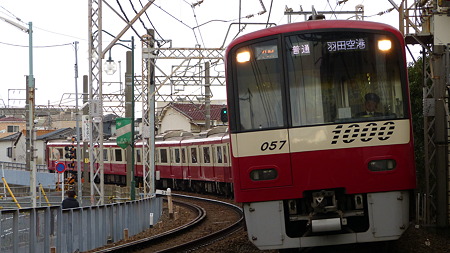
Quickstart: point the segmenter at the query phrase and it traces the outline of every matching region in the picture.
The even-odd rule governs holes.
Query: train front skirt
[[[347,226],[347,222],[352,215],[361,216],[361,213],[350,211],[348,213],[342,212],[336,218],[336,213],[332,213],[319,217],[311,215],[308,221],[300,224],[306,224],[304,228],[298,229],[304,231],[300,234],[295,236],[289,236],[288,227],[293,224],[283,202],[279,200],[262,202],[244,203],[244,209],[248,231],[249,240],[253,242],[259,249],[263,250],[289,248],[297,248],[345,244],[370,242],[396,240],[406,231],[409,223],[409,191],[394,191],[389,192],[368,193],[365,197],[365,209],[364,215],[368,220],[368,225],[365,231],[355,232]]]

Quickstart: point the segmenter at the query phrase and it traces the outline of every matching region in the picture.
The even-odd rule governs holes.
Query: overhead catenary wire
[[[270,9],[269,7],[269,12],[266,24],[266,28],[267,28],[269,23],[270,17],[272,12],[273,0],[271,0]]]
[[[157,35],[158,35],[161,40],[165,41],[165,40],[161,35],[153,24],[150,18],[147,13],[146,11],[145,13],[144,13],[153,29]],[[142,8],[145,6],[143,5],[141,0],[139,0],[140,4]],[[160,46],[158,41],[157,43],[160,48],[161,44]]]
[[[136,15],[138,14],[138,13],[135,8],[133,3],[132,0],[129,0],[130,3],[132,8]],[[145,31],[146,31],[148,30],[145,24],[142,20],[140,16],[139,19],[139,20],[143,27],[144,27]]]
[[[59,47],[63,46],[72,45],[72,43],[64,43],[66,44],[51,45],[37,46],[33,46],[33,48],[44,48]],[[0,44],[11,46],[28,48],[30,46],[28,45],[21,45],[8,43],[4,42],[0,42]]]
[[[121,5],[119,0],[116,0],[117,3],[121,11],[124,16],[125,20],[129,23],[130,23],[130,21],[127,16],[122,7],[122,5]],[[130,27],[134,32],[139,39],[142,40],[142,37],[136,30],[133,26],[132,24]]]
[[[185,0],[183,1],[188,4],[191,8],[193,12],[194,17],[197,27],[201,42],[202,42],[203,46],[203,47],[207,47],[206,46],[203,39],[200,29],[199,27],[198,29],[198,23],[197,16],[195,12],[195,7],[196,6],[192,5]],[[196,41],[197,44],[201,44],[198,41],[195,31],[195,28],[192,28]]]

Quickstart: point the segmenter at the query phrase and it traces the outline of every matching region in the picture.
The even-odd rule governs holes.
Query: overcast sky
[[[79,74],[77,91],[82,92],[82,75],[88,75],[88,1],[48,0],[0,0],[0,17],[6,18],[27,27],[30,20],[33,25],[33,66],[36,83],[36,105],[58,105],[64,93],[75,93],[75,74],[74,70],[75,58],[74,41],[79,41],[78,56]],[[206,0],[192,9],[191,5],[196,1],[184,0],[156,0],[142,18],[142,23],[138,20],[133,27],[139,35],[145,34],[145,28],[156,28],[158,39],[172,40],[172,47],[194,47],[199,43],[202,47],[215,48],[222,46],[230,23],[239,21],[239,0],[222,1],[216,0]],[[254,14],[252,18],[242,18],[240,22],[254,22],[284,24],[288,22],[284,12],[286,6],[298,12],[302,6],[304,11],[311,11],[312,3],[317,11],[347,11],[354,10],[356,5],[361,4],[365,6],[365,20],[387,23],[398,28],[398,14],[396,10],[380,16],[376,14],[387,10],[393,6],[386,0],[373,1],[349,0],[343,4],[337,4],[342,1],[329,0],[307,1],[274,0],[271,9],[271,0],[262,1],[267,12],[261,15],[257,14],[263,10],[259,0],[244,0],[241,6],[241,17]],[[24,105],[26,83],[25,76],[29,74],[29,63],[28,34],[9,24],[0,20],[0,107],[7,105],[16,107]],[[116,36],[125,27],[125,23],[104,4],[103,9],[103,29]],[[129,1],[121,0],[121,7],[114,1],[106,1],[119,13],[123,10],[130,20],[136,15]],[[136,74],[140,76],[140,50],[141,44],[134,32],[130,30],[121,38],[128,41],[133,35],[136,41]],[[117,61],[122,61],[122,73],[125,68],[125,48],[116,45],[112,50],[112,58]],[[140,11],[147,0],[132,0],[135,10]],[[105,81],[119,82],[119,71],[113,76],[103,75]],[[326,19],[348,19],[351,15],[327,15]],[[117,85],[112,85],[103,89],[108,92],[113,92],[119,89]],[[110,36],[103,34],[104,47],[110,43]],[[304,21],[303,16],[292,16],[292,22]],[[236,34],[237,30],[231,30],[226,43]],[[245,29],[244,33],[253,31],[256,27]],[[223,98],[222,94],[215,93],[215,98]],[[400,0],[395,3],[400,4]]]

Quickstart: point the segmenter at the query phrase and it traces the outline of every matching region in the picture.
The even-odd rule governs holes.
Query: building
[[[22,163],[26,163],[26,148],[25,139],[22,132],[16,132],[14,133],[0,133],[0,161],[5,162]]]
[[[199,133],[203,131],[207,130],[205,126],[205,121],[206,115],[205,104],[183,103],[168,103],[161,111],[159,118],[158,129],[158,133],[163,133],[172,130],[181,130],[194,133]],[[221,109],[227,106],[225,105],[210,104],[210,127],[220,126],[225,124],[220,120]]]
[[[25,120],[21,118],[11,117],[3,117],[1,118],[0,119],[0,133],[16,133],[26,129],[26,122]]]

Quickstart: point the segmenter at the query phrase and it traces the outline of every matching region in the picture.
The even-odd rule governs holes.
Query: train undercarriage
[[[173,179],[162,178],[156,181],[156,188],[163,189],[171,188],[173,190],[185,191],[189,191],[199,193],[204,193],[215,194],[224,196],[229,197],[233,197],[233,188],[232,183],[221,182],[211,181],[187,180]]]

